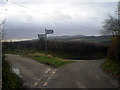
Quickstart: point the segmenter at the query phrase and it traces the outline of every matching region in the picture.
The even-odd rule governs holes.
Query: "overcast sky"
[[[53,29],[54,31],[55,32],[51,35],[48,36],[67,35],[75,35],[79,34],[86,35],[101,35],[100,31],[102,28],[104,20],[108,17],[109,14],[114,15],[115,11],[117,8],[117,0],[7,0],[10,2],[4,3],[1,2],[1,9],[2,9],[6,8],[7,10],[1,15],[7,15],[7,21],[5,25],[5,33],[6,31],[5,39],[26,39],[37,38],[37,34],[44,33],[44,29]]]

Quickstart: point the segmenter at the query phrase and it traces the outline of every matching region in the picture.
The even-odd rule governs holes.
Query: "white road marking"
[[[56,68],[52,73],[53,74],[55,74],[57,70]]]
[[[52,69],[47,69],[49,70],[45,71],[45,73],[47,73]]]
[[[43,85],[43,86],[47,86],[48,82],[47,84],[47,80]]]
[[[78,81],[76,81],[78,87],[81,88],[87,88],[85,86]]]
[[[37,86],[38,84],[38,82],[36,82],[35,81],[34,86]]]
[[[57,69],[55,69],[49,76],[46,81],[43,85],[44,87],[48,85],[48,80],[56,73]]]

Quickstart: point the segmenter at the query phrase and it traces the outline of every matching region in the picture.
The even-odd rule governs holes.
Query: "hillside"
[[[87,42],[100,43],[105,43],[109,44],[110,42],[109,38],[110,40],[110,36],[105,35],[101,36],[89,36],[81,35],[77,35],[71,36],[65,35],[63,36],[57,36],[49,37],[48,40],[65,40],[69,41],[67,40],[74,41],[83,41]]]

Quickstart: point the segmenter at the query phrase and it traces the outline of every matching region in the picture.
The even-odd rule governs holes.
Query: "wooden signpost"
[[[46,57],[47,55],[47,34],[53,34],[55,32],[53,30],[49,30],[45,29],[45,34],[38,34],[38,38],[40,39],[42,39],[40,38],[45,39],[45,47]]]

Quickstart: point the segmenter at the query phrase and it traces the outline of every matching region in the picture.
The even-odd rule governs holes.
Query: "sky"
[[[106,18],[108,18],[109,14],[112,15],[114,15],[117,8],[117,0],[8,0],[8,2],[3,2],[6,0],[1,0],[0,4],[0,8],[1,12],[0,14],[2,19],[6,18],[5,29],[4,27],[5,34],[4,39],[30,39],[37,38],[38,33],[39,34],[43,34],[45,33],[45,29],[53,29],[54,31],[54,33],[52,34],[47,35],[49,36],[70,35],[76,35],[80,34],[85,35],[101,35],[100,31],[103,29],[102,27],[104,23],[103,23]]]

